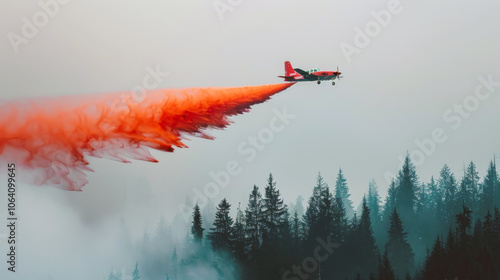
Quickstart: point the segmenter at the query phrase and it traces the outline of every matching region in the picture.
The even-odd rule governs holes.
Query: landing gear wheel
[[[317,83],[318,84],[320,84],[322,82],[318,80]]]
[[[332,85],[335,85],[335,82],[332,82]]]

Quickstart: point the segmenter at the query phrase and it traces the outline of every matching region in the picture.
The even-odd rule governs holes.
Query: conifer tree
[[[233,220],[229,215],[230,205],[225,198],[218,204],[217,209],[216,216],[214,222],[214,227],[210,229],[211,231],[208,236],[208,238],[211,242],[212,247],[216,251],[220,250],[225,251],[230,251],[231,247],[232,228]]]
[[[350,198],[349,188],[347,184],[347,181],[343,173],[342,169],[339,169],[339,171],[337,177],[335,191],[335,197],[341,198],[345,209],[347,218],[352,218],[354,214],[354,210],[351,199]]]
[[[388,226],[388,223],[390,216],[396,207],[397,191],[396,184],[397,183],[393,180],[390,185],[385,202],[383,212],[383,219],[387,224]]]
[[[416,200],[416,190],[419,185],[414,164],[412,162],[409,154],[406,155],[402,169],[399,171],[397,179],[396,208],[399,210],[401,219],[404,221],[409,221],[413,220],[415,212]]]
[[[312,240],[316,238],[319,234],[320,230],[320,207],[323,201],[322,197],[324,194],[324,189],[326,188],[326,184],[323,179],[320,172],[317,177],[317,181],[316,185],[313,189],[313,193],[309,199],[308,206],[304,215],[304,220],[307,232],[307,239]]]
[[[202,218],[200,213],[200,209],[197,203],[194,208],[193,216],[193,220],[191,230],[195,244],[201,245],[201,244],[203,237],[203,233],[204,229],[202,226]]]
[[[367,205],[366,199],[367,198],[363,197],[362,206],[362,211],[361,216],[359,220],[359,224],[354,228],[354,234],[351,234],[350,239],[352,249],[355,253],[354,259],[357,260],[357,266],[359,266],[361,275],[363,278],[367,278],[370,272],[375,271],[377,266],[377,262],[378,250],[376,246],[370,219],[370,211]]]
[[[479,177],[473,162],[471,162],[465,170],[464,168],[464,174],[462,179],[460,183],[460,187],[457,196],[457,201],[462,204],[465,204],[472,212],[474,216],[478,211],[478,191],[479,193],[478,185]]]
[[[270,174],[268,179],[268,183],[265,189],[265,195],[263,199],[262,216],[263,231],[267,239],[262,242],[269,242],[270,244],[277,240],[280,236],[280,229],[285,219],[286,208],[282,199],[279,191],[276,187],[276,183],[273,178],[272,174]]]
[[[378,192],[378,188],[376,183],[373,179],[369,182],[368,199],[368,207],[370,210],[370,216],[373,226],[376,227],[380,222],[381,217],[380,204],[380,196]]]
[[[233,252],[238,260],[241,261],[245,259],[245,247],[246,239],[245,232],[244,215],[241,209],[239,204],[235,221],[232,231],[233,233]]]
[[[134,272],[133,270],[132,276],[132,280],[139,280],[140,278],[138,267],[138,262],[136,262]]]
[[[262,228],[262,196],[258,189],[258,188],[255,184],[249,196],[249,201],[247,207],[245,211],[245,229],[247,238],[248,248],[247,247],[248,254],[248,258],[253,259],[257,258],[259,247],[260,249],[262,234],[261,232]]]
[[[332,235],[333,239],[339,241],[337,242],[341,242],[345,239],[345,235],[346,235],[349,227],[348,222],[348,220],[344,206],[340,197],[334,197],[333,212],[333,231]],[[356,214],[353,215],[356,216]]]
[[[472,219],[472,212],[464,203],[462,206],[463,209],[461,213],[457,214],[456,215],[457,225],[457,229],[458,237],[462,244],[466,243],[468,239],[468,231],[471,227]]]
[[[319,232],[319,236],[328,236],[333,234],[334,230],[334,199],[327,185],[323,190],[321,197],[321,201],[319,211],[319,226],[320,230]]]
[[[390,262],[387,252],[385,250],[383,257],[379,256],[378,271],[378,280],[396,280],[396,276]]]
[[[458,203],[457,194],[458,191],[457,182],[454,175],[451,171],[447,165],[444,165],[440,173],[440,176],[438,182],[439,187],[444,193],[444,206],[447,212],[446,216],[446,220],[444,224],[445,228],[447,228],[454,225],[455,220],[454,214],[459,211],[459,207],[461,203]]]
[[[388,233],[389,239],[385,246],[387,254],[396,274],[399,278],[403,278],[408,272],[413,272],[414,255],[411,247],[407,240],[407,234],[404,230],[403,223],[400,218],[396,208],[390,218],[390,227]]]
[[[303,237],[302,232],[302,227],[301,222],[298,215],[297,211],[295,211],[291,222],[291,233],[293,242],[296,247],[300,242]]]
[[[430,254],[427,258],[424,267],[423,274],[422,272],[423,279],[445,279],[446,275],[444,259],[445,259],[445,254],[444,249],[440,237],[438,236],[433,246],[432,250]]]
[[[492,160],[489,165],[486,175],[482,184],[481,212],[483,216],[489,211],[493,211],[493,208],[500,206],[500,185],[499,176],[496,169],[496,164],[494,160]]]

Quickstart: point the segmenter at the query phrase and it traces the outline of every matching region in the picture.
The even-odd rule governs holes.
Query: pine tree
[[[476,172],[476,167],[474,163],[471,161],[468,166],[465,173],[465,177],[468,191],[470,192],[471,203],[470,206],[471,210],[473,213],[473,215],[479,217],[479,198],[480,200],[479,193],[480,189],[479,188],[479,180],[480,178],[477,171]]]
[[[327,185],[323,190],[321,197],[321,201],[319,211],[319,226],[320,230],[318,236],[331,236],[334,231],[334,216],[333,218],[335,208],[334,203],[334,199]]]
[[[490,212],[491,211],[488,211],[486,216],[484,217],[483,228],[484,239],[489,243],[493,240],[494,240],[495,234],[496,236],[495,231],[492,216]]]
[[[368,199],[368,207],[370,210],[370,216],[373,226],[376,227],[380,222],[381,217],[380,204],[380,196],[378,192],[378,188],[376,183],[373,179],[369,182]]]
[[[254,185],[252,191],[249,196],[249,201],[247,207],[245,211],[245,226],[246,233],[248,246],[247,253],[249,258],[253,259],[257,258],[259,247],[260,249],[262,234],[261,232],[262,228],[262,197],[259,191],[257,186]]]
[[[457,189],[457,182],[454,175],[451,171],[447,165],[444,165],[440,173],[440,177],[438,181],[438,185],[440,189],[444,191],[444,207],[446,210],[446,220],[444,224],[444,228],[447,228],[453,225],[455,221],[454,214],[459,211],[459,206],[462,202],[458,203],[457,194],[458,190]]]
[[[292,239],[294,243],[295,246],[297,246],[300,242],[303,237],[302,232],[302,227],[301,222],[298,215],[297,211],[295,211],[291,223],[291,231]]]
[[[436,216],[438,224],[446,223],[447,218],[446,215],[446,211],[445,206],[443,201],[444,197],[444,193],[443,189],[441,189],[439,184],[434,180],[434,177],[431,177],[431,182],[426,186],[429,191],[429,195],[428,206],[431,212]],[[435,234],[432,235],[435,236]]]
[[[397,191],[396,184],[397,183],[393,180],[390,185],[387,196],[385,202],[383,212],[383,220],[388,223],[389,219],[389,218],[396,207]]]
[[[383,258],[379,256],[378,273],[378,280],[396,280],[396,276],[390,262],[387,252],[384,252]]]
[[[246,239],[245,232],[244,215],[240,207],[240,205],[238,205],[237,213],[235,221],[232,232],[233,232],[233,252],[237,259],[240,261],[244,260],[246,251],[245,247]]]
[[[193,220],[191,229],[191,233],[193,236],[195,243],[196,244],[201,245],[201,244],[203,237],[203,233],[204,229],[202,226],[202,218],[200,213],[200,209],[197,203],[194,208],[193,216]]]
[[[218,205],[215,219],[214,223],[214,227],[210,229],[211,231],[208,236],[208,238],[211,242],[213,249],[216,251],[220,250],[225,251],[230,251],[231,247],[232,228],[233,220],[229,215],[230,209],[230,205],[225,198]]]
[[[354,253],[354,259],[359,267],[359,271],[363,278],[367,278],[370,272],[374,271],[377,266],[377,262],[378,250],[376,246],[370,219],[370,211],[367,205],[366,197],[363,197],[362,206],[362,211],[359,224],[355,225],[354,230],[350,237],[350,245]]]
[[[496,164],[494,160],[492,160],[489,165],[486,175],[482,184],[482,188],[481,209],[481,213],[484,217],[488,211],[492,211],[495,206],[500,206],[500,185],[499,176],[496,169]]]
[[[272,243],[280,238],[280,229],[285,219],[286,208],[282,199],[279,191],[276,187],[276,182],[274,182],[272,174],[270,174],[268,179],[268,183],[265,189],[265,195],[263,199],[262,216],[263,232],[266,239],[262,241]]]
[[[396,207],[400,212],[400,216],[403,221],[412,221],[414,218],[416,202],[417,199],[416,194],[417,186],[419,185],[414,164],[412,162],[409,154],[406,155],[402,169],[399,171],[397,179]]]
[[[446,279],[446,275],[445,254],[443,246],[441,240],[438,236],[434,244],[430,255],[427,257],[422,274],[424,279]]]
[[[339,171],[337,177],[335,191],[335,197],[337,197],[341,198],[345,209],[347,218],[352,218],[354,214],[354,209],[351,201],[349,197],[350,197],[349,190],[347,183],[347,181],[343,173],[342,169],[339,169]]]
[[[396,208],[390,218],[391,223],[390,228],[388,232],[389,240],[386,244],[386,249],[389,259],[393,266],[396,274],[400,279],[407,273],[413,271],[413,267],[414,255],[411,247],[407,240],[407,233],[404,231],[403,224],[396,210]]]
[[[304,220],[307,232],[307,240],[313,240],[319,235],[320,229],[320,207],[322,203],[322,198],[326,184],[323,179],[320,172],[317,177],[317,181],[316,185],[313,189],[313,193],[309,199],[308,206],[304,215]]]
[[[336,241],[341,242],[345,240],[345,236],[347,233],[349,227],[348,222],[348,220],[344,206],[340,197],[335,197],[334,199],[333,210],[333,231],[332,236],[333,240],[338,240]],[[353,215],[356,216],[356,214]]]
[[[471,227],[472,221],[472,212],[464,203],[462,206],[463,209],[461,213],[457,214],[456,213],[457,226],[457,230],[458,236],[460,241],[464,244],[468,241],[469,238],[468,231]]]
[[[425,213],[426,213],[429,207],[429,194],[425,184],[423,184],[417,189],[416,196],[416,207],[415,212],[417,216],[421,216]]]
[[[139,280],[140,278],[138,267],[138,262],[136,262],[134,272],[133,270],[132,276],[132,280]]]
[[[478,193],[478,185],[479,177],[476,170],[475,171],[475,166],[473,162],[471,162],[468,167],[464,169],[464,173],[463,177],[461,181],[459,190],[457,194],[457,202],[464,204],[473,211],[473,213],[478,212],[476,208],[478,204],[477,205]]]

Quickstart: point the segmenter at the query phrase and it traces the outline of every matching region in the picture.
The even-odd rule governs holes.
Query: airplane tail
[[[285,76],[277,76],[285,79],[285,81],[294,81],[294,80],[302,78],[302,77],[299,73],[294,70],[290,62],[291,61],[285,61],[284,65],[285,67]]]

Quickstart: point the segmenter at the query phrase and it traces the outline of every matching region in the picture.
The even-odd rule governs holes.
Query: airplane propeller
[[[343,78],[344,77],[339,75],[342,73],[339,72],[339,68],[337,65],[337,73],[339,73],[337,77],[337,79]]]

